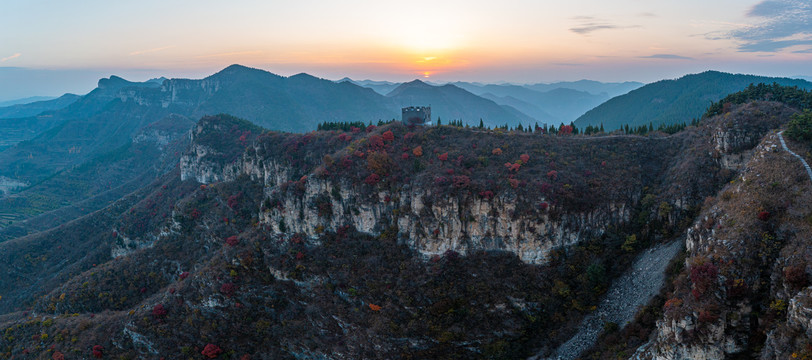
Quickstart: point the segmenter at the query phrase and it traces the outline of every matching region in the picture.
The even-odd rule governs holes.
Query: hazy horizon
[[[812,77],[808,64],[812,58],[812,0],[684,1],[677,3],[655,3],[627,0],[608,3],[591,0],[577,0],[565,3],[516,0],[498,3],[478,1],[412,2],[405,6],[389,2],[358,0],[339,3],[323,3],[312,0],[283,4],[252,0],[228,2],[182,0],[169,3],[157,0],[108,2],[97,0],[74,3],[47,1],[5,0],[0,20],[0,101],[36,95],[58,96],[65,92],[85,93],[94,87],[99,78],[117,75],[137,82],[156,77],[203,78],[235,62],[286,76],[303,72],[326,79],[354,78],[401,82],[419,78],[439,82],[464,81],[492,83],[545,83],[586,79],[607,82],[637,81],[646,83],[709,70],[783,77]]]

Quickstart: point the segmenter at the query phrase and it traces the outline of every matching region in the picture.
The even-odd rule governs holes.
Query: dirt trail
[[[578,333],[556,350],[555,355],[547,359],[567,360],[576,358],[595,343],[606,322],[613,322],[618,324],[621,328],[632,320],[639,307],[648,303],[652,297],[659,293],[664,281],[664,271],[669,263],[684,245],[684,239],[680,238],[668,244],[660,245],[645,252],[638,257],[631,268],[613,283],[605,298],[599,305],[596,311],[586,316],[580,325]],[[528,360],[540,360],[544,358],[539,355],[535,355]]]

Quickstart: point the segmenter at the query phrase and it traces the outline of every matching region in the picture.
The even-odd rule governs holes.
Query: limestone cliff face
[[[546,200],[542,198],[525,199],[515,192],[505,192],[489,199],[468,195],[451,196],[435,193],[414,183],[405,183],[395,192],[382,190],[370,195],[361,188],[365,184],[354,184],[346,180],[333,181],[310,175],[293,182],[291,170],[274,159],[258,157],[256,151],[249,151],[237,162],[225,165],[207,160],[215,150],[203,145],[196,144],[181,158],[181,173],[184,180],[193,179],[202,183],[208,183],[232,180],[241,175],[246,175],[263,184],[266,198],[273,202],[273,206],[261,210],[260,221],[275,232],[302,233],[313,236],[324,230],[335,231],[346,225],[352,225],[360,231],[377,235],[389,227],[397,224],[399,239],[425,255],[442,254],[449,250],[464,253],[480,250],[499,250],[512,252],[528,263],[545,263],[551,249],[572,245],[589,237],[602,235],[608,227],[629,221],[634,204],[623,202],[596,205],[586,212],[574,213],[559,212],[553,207],[538,209],[537,204]],[[530,212],[517,207],[531,207]]]

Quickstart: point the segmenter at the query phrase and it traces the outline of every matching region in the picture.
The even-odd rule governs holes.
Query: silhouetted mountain
[[[510,106],[535,119],[537,122],[547,124],[557,124],[561,120],[557,117],[552,115],[536,105],[516,98],[512,96],[498,96],[491,93],[485,93],[480,95],[482,97],[493,101],[498,104]]]
[[[669,124],[688,122],[695,118],[699,118],[713,101],[717,101],[731,93],[743,90],[752,83],[774,83],[808,89],[812,89],[812,83],[800,79],[779,78],[708,71],[703,73],[689,75],[673,80],[663,80],[643,86],[624,95],[613,98],[579,117],[574,124],[580,127],[604,125],[606,130],[614,130],[626,124],[631,126]]]
[[[344,78],[335,82],[348,82],[364,87],[369,88],[382,95],[385,95],[389,93],[402,83],[398,83],[386,81],[362,80],[353,80],[347,77]]]
[[[572,122],[580,115],[609,99],[605,93],[596,95],[587,92],[564,88],[553,88],[543,93],[520,85],[486,85],[482,86],[470,83],[454,83],[473,93],[490,99],[500,104],[513,106],[530,116],[542,122],[555,124]],[[531,106],[516,103],[513,99],[519,100]]]
[[[7,118],[19,118],[35,116],[46,111],[58,110],[66,107],[78,100],[81,96],[72,94],[65,94],[58,98],[47,100],[37,101],[28,103],[13,105],[5,107],[0,107],[0,119]]]
[[[471,125],[478,125],[481,118],[485,125],[493,127],[507,124],[513,126],[520,124],[533,124],[536,120],[509,106],[499,104],[471,93],[456,86],[448,84],[440,86],[429,85],[419,80],[414,81],[402,84],[387,95],[398,104],[403,106],[416,105],[431,105],[433,119],[441,118],[445,123],[451,120],[461,120]]]
[[[542,83],[527,85],[524,87],[538,91],[545,92],[560,88],[569,89],[587,92],[596,95],[606,94],[609,98],[625,94],[644,85],[643,83],[633,81],[618,83],[606,83],[590,80],[581,80],[577,81],[552,83],[548,84]]]
[[[56,99],[58,97],[52,96],[34,96],[28,97],[18,99],[14,99],[5,101],[0,101],[0,107],[6,107],[14,105],[27,104],[31,103]]]

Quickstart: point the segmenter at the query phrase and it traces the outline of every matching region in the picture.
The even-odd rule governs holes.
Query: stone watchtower
[[[407,125],[427,125],[431,124],[431,107],[419,107],[411,106],[402,108],[402,122]]]

